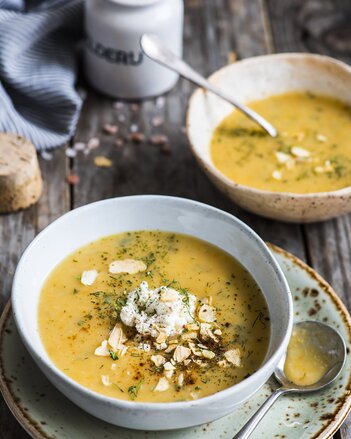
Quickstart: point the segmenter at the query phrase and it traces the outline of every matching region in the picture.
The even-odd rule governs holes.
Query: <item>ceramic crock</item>
[[[183,0],[85,0],[85,28],[86,36],[84,56],[85,62],[85,75],[90,84],[102,93],[118,98],[129,99],[138,99],[152,97],[166,92],[172,88],[178,79],[178,75],[146,57],[142,52],[140,46],[140,38],[143,33],[152,33],[158,35],[167,46],[178,55],[182,56],[183,12]]]

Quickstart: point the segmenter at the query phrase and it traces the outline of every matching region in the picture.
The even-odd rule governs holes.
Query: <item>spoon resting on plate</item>
[[[307,381],[305,385],[300,384],[296,384],[291,380],[293,375],[294,380],[302,382],[306,375],[302,375],[298,368],[294,368],[294,359],[306,360],[300,355],[302,351],[295,355],[290,355],[290,344],[288,350],[288,355],[284,355],[274,372],[274,376],[280,385],[242,428],[232,439],[247,439],[251,434],[276,400],[282,395],[289,393],[298,393],[302,394],[321,390],[333,382],[339,375],[345,363],[346,357],[346,346],[344,341],[340,334],[334,329],[328,325],[315,321],[305,321],[294,325],[293,331],[303,331],[303,336],[306,340],[305,353],[308,351],[311,356],[312,363],[318,364],[318,360],[325,371],[319,376],[315,382],[311,383]],[[303,349],[303,340],[298,339],[296,345],[297,349]],[[289,375],[290,379],[286,376]]]
[[[148,57],[166,67],[176,72],[181,76],[199,86],[211,92],[228,102],[242,112],[252,120],[259,125],[272,137],[277,137],[278,133],[276,129],[266,120],[260,115],[235,99],[229,94],[219,89],[207,80],[181,59],[179,58],[167,47],[163,43],[155,34],[143,34],[140,40],[140,44],[143,51]]]

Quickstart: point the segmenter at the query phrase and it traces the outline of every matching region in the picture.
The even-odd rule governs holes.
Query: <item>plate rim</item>
[[[4,373],[2,356],[0,351],[0,392],[11,413],[27,433],[34,439],[51,439],[51,436],[47,435],[41,428],[40,425],[21,409],[7,382]],[[291,261],[305,271],[312,278],[318,282],[320,288],[322,288],[326,294],[328,294],[336,306],[348,331],[351,339],[351,317],[345,305],[329,283],[311,267],[304,262],[299,258],[291,253],[271,243],[266,243],[274,255],[274,253],[280,254]],[[351,410],[351,372],[346,390],[350,391],[342,404],[333,415],[329,422],[318,431],[311,439],[328,439],[339,429]],[[9,299],[5,306],[0,318],[0,345],[1,347],[4,335],[4,327],[11,314],[11,299]]]

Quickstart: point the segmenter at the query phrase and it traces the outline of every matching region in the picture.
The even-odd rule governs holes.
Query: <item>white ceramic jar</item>
[[[161,94],[171,89],[178,79],[178,75],[146,57],[142,52],[140,46],[140,38],[143,33],[156,33],[168,47],[178,55],[182,56],[183,17],[184,13],[183,0],[85,0],[85,25],[86,35],[85,58],[85,73],[88,80],[96,89],[110,96],[126,99],[137,99],[151,97]]]

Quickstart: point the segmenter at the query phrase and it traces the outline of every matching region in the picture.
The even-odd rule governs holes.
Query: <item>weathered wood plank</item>
[[[64,213],[69,207],[67,186],[65,181],[66,171],[66,160],[64,150],[62,149],[53,153],[53,159],[49,161],[40,160],[40,164],[44,182],[44,187],[42,196],[38,204],[27,210],[12,214],[0,215],[0,313],[10,296],[13,275],[18,261],[23,251],[38,232],[42,230],[45,226]],[[2,398],[0,398],[0,439],[28,439],[29,436],[21,427],[10,412]]]
[[[299,0],[293,2],[277,0],[267,0],[276,51],[312,51],[327,55],[334,56],[350,63],[351,59],[351,42],[350,33],[345,32],[347,19],[349,24],[351,13],[351,2],[347,0],[342,0],[331,2],[324,0],[318,2]],[[331,284],[347,306],[351,310],[351,274],[350,270],[351,256],[351,242],[350,238],[351,226],[351,215],[325,222],[307,225],[303,226],[308,255],[308,262]],[[338,434],[342,439],[351,438],[351,417],[349,416]]]

